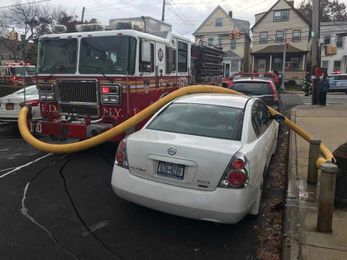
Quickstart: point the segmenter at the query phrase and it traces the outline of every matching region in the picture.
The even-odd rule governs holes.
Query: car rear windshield
[[[271,85],[267,82],[234,82],[233,90],[249,95],[268,95],[273,94],[273,91]]]
[[[193,135],[232,140],[241,140],[241,136],[243,120],[244,110],[239,108],[229,107],[214,105],[183,103],[172,103],[158,115],[154,119],[147,127],[148,129]]]

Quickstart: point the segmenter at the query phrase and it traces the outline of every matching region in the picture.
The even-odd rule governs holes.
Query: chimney
[[[229,11],[229,15],[232,19],[232,11]]]
[[[287,2],[290,6],[294,7],[294,1],[287,1]]]

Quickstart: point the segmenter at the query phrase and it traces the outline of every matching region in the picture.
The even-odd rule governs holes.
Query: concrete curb
[[[299,200],[298,181],[297,174],[297,161],[296,144],[296,140],[297,136],[295,132],[289,130],[290,132],[289,138],[289,142],[288,169],[288,183],[287,192],[284,211],[284,216],[283,235],[281,253],[281,259],[287,260],[292,259],[299,259],[300,252],[299,233],[299,212],[298,208]],[[293,122],[296,122],[295,112],[291,112],[291,118]]]

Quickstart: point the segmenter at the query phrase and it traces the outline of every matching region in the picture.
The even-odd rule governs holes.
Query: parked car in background
[[[345,92],[347,95],[347,74],[336,73],[334,73],[327,77],[329,78],[328,79],[330,84],[329,92]]]
[[[224,77],[222,80],[222,87],[227,88],[231,88],[233,84],[233,77]]]
[[[18,117],[21,106],[24,103],[30,104],[32,106],[32,110],[33,118],[40,118],[39,99],[38,91],[36,85],[32,85],[25,88],[23,88],[9,95],[0,98],[0,121],[5,122],[14,122],[18,121]]]
[[[264,72],[249,72],[247,73],[240,73],[234,78],[255,78],[272,79],[275,84],[278,91],[280,88],[280,79],[278,75],[276,73],[272,72],[262,73]]]
[[[235,223],[241,220],[246,214],[258,214],[260,205],[264,177],[272,155],[276,151],[278,132],[278,124],[271,115],[266,105],[258,98],[237,95],[223,94],[195,94],[178,98],[167,105],[154,115],[141,130],[130,135],[120,142],[116,154],[116,160],[113,171],[111,184],[116,194],[120,197],[137,204],[160,211],[176,215],[195,219],[226,223]]]
[[[260,98],[269,106],[270,106],[281,113],[282,107],[282,103],[280,95],[274,83],[271,79],[251,78],[237,78],[239,79],[234,79],[232,89],[239,92],[243,93],[247,95],[255,96]]]

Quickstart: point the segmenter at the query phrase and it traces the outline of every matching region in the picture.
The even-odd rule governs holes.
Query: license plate
[[[37,133],[41,134],[42,132],[42,124],[39,122],[32,122],[31,120],[30,125],[30,132],[33,133]]]
[[[157,172],[157,175],[171,178],[181,180],[183,180],[184,174],[184,170],[185,166],[183,165],[172,163],[165,162],[159,161]]]
[[[14,110],[14,104],[12,103],[7,103],[6,106],[6,110]]]

